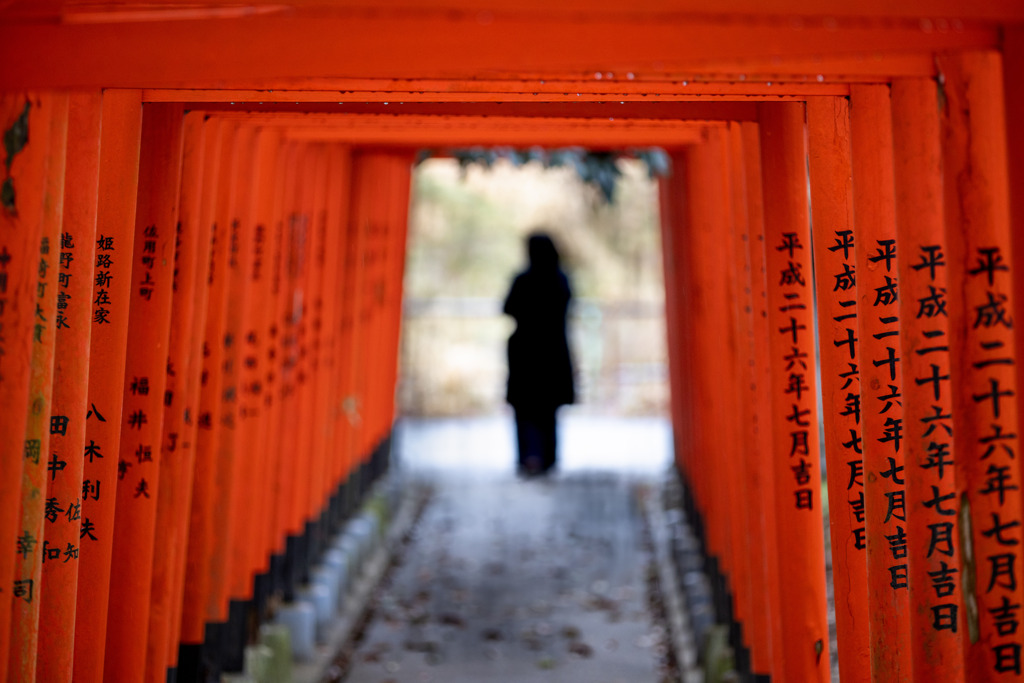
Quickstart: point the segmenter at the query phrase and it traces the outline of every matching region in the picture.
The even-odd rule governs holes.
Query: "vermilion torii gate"
[[[0,226],[0,660],[9,681],[127,681],[195,678],[187,654],[263,600],[268,578],[289,600],[301,582],[303,562],[379,472],[391,430],[410,167],[416,148],[470,145],[664,146],[676,163],[660,186],[677,462],[754,674],[799,683],[828,678],[823,516],[827,489],[841,673],[844,681],[1020,681],[1024,594],[1017,321],[1024,313],[1019,261],[1024,255],[1024,7],[1017,2],[774,2],[639,2],[492,0],[248,3],[11,1],[0,5],[0,98],[5,158]],[[822,487],[821,445],[829,474]]]

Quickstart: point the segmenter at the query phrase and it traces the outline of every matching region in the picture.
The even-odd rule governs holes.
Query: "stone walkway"
[[[510,425],[504,420],[406,422],[397,434],[400,465],[406,475],[429,480],[435,492],[398,564],[376,594],[371,618],[352,657],[347,683],[408,683],[489,681],[582,683],[659,682],[665,678],[666,632],[649,608],[650,554],[644,539],[640,499],[667,467],[667,428],[662,421],[599,420],[569,417],[564,421],[562,469],[551,478],[524,480],[514,476]],[[589,440],[591,457],[575,451],[586,447]]]

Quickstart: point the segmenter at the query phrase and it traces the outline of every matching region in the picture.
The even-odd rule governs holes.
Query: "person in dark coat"
[[[517,430],[519,472],[526,474],[541,474],[551,469],[556,463],[556,412],[559,406],[573,403],[575,399],[573,370],[566,334],[566,315],[572,295],[568,279],[560,268],[558,253],[552,240],[547,234],[537,232],[528,236],[529,267],[515,277],[504,305],[504,312],[516,320],[516,328],[508,342],[508,373],[507,401],[514,408]]]

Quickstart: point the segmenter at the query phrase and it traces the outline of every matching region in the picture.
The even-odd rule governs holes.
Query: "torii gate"
[[[154,681],[191,675],[178,653],[192,653],[211,628],[231,632],[276,576],[287,597],[301,584],[304,562],[379,470],[392,423],[408,186],[413,150],[425,146],[577,144],[599,149],[660,144],[672,153],[676,173],[661,184],[673,417],[678,464],[753,675],[800,683],[828,678],[820,442],[825,446],[841,675],[844,681],[1013,681],[1021,679],[1022,515],[1016,320],[1022,318],[1024,235],[1024,5],[1016,1],[859,2],[638,0],[631,3],[516,0],[87,3],[13,0],[0,4],[0,89],[5,161],[0,229],[0,549],[0,662],[10,681]]]

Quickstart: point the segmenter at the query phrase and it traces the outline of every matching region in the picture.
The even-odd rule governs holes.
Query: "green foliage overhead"
[[[0,204],[9,215],[17,215],[16,202],[16,194],[13,179],[10,175],[14,157],[22,151],[28,142],[29,134],[28,126],[29,122],[30,102],[26,101],[22,113],[4,133],[3,140],[5,155],[4,163],[7,176],[0,187]]]
[[[5,165],[9,174],[12,163],[14,157],[23,150],[28,141],[29,134],[28,129],[28,120],[30,109],[30,102],[26,101],[22,112],[9,129],[4,132],[3,139],[5,154]]]
[[[525,149],[516,149],[508,147],[476,147],[450,150],[449,154],[457,160],[463,172],[474,164],[489,170],[497,160],[506,160],[517,167],[536,162],[545,168],[562,167],[572,167],[584,183],[595,188],[606,203],[614,204],[616,186],[621,174],[618,162],[621,157],[640,160],[647,166],[649,178],[669,175],[671,171],[671,162],[666,152],[659,148],[632,149],[623,151],[593,151],[578,147],[559,148],[550,150],[536,146]],[[418,163],[434,155],[429,149],[420,153]]]

